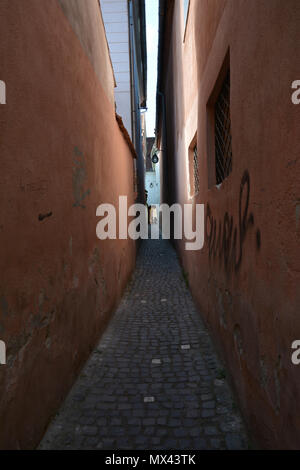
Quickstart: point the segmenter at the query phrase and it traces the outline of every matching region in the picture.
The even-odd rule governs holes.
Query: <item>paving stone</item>
[[[97,424],[102,427],[107,425],[107,419],[103,417],[97,419]]]
[[[212,400],[213,396],[210,394],[201,394],[200,398],[201,398],[202,401],[211,400]]]
[[[96,437],[89,437],[88,439],[87,437],[84,443],[85,446],[90,449],[94,449],[98,444],[98,438]]]
[[[217,427],[211,426],[207,426],[203,428],[205,429],[204,430],[205,434],[210,435],[214,435],[218,434],[218,432],[216,428]]]
[[[39,447],[41,449],[101,449],[106,450],[129,449],[155,449],[168,450],[195,449],[248,449],[248,439],[238,409],[232,410],[233,397],[226,379],[218,379],[218,371],[224,369],[216,354],[210,337],[193,302],[191,295],[184,281],[176,254],[168,240],[144,240],[139,250],[135,272],[111,321],[58,414],[49,427]]]
[[[202,407],[205,409],[211,409],[215,408],[216,404],[214,401],[205,401],[204,403],[203,401]]]
[[[98,430],[99,429],[95,426],[83,426],[82,429],[82,434],[88,436],[93,436],[97,434]]]
[[[161,427],[157,429],[156,430],[156,435],[162,437],[167,436],[169,431],[167,430],[169,429]]]
[[[229,434],[225,437],[226,445],[228,450],[239,450],[243,445],[242,440],[240,436],[235,434]]]
[[[79,418],[78,422],[82,425],[90,425],[95,423],[96,417],[94,416],[83,416]]]
[[[136,418],[129,418],[128,421],[128,425],[133,426],[140,426],[142,421],[140,420],[142,419]]]
[[[110,424],[114,426],[115,425],[120,426],[122,424],[122,420],[119,418],[114,418],[112,419]]]
[[[151,426],[155,425],[155,419],[151,418],[145,418],[144,420],[143,418],[143,423],[141,423],[145,426]]]
[[[186,417],[189,418],[199,418],[199,414],[198,410],[188,410],[186,414]]]
[[[109,431],[110,435],[114,437],[119,436],[124,436],[125,434],[125,428],[123,427],[111,427]]]
[[[127,428],[127,431],[126,431],[129,436],[137,436],[141,434],[142,430],[143,429],[139,426],[135,427],[131,426]]]
[[[164,441],[164,449],[167,450],[176,450],[178,445],[176,439],[168,439]]]
[[[171,419],[168,421],[168,425],[171,427],[175,427],[175,428],[181,425],[181,421],[178,419]]]
[[[147,436],[153,436],[155,433],[155,428],[154,426],[148,427],[150,426],[146,426],[144,429],[144,435]]]
[[[212,417],[215,415],[215,411],[213,410],[203,410],[201,414],[202,419],[203,418],[207,418]]]
[[[175,429],[174,432],[174,436],[178,438],[186,438],[187,436],[187,432],[185,428],[180,428],[182,427]]]
[[[210,439],[210,444],[212,449],[215,450],[221,449],[221,441],[220,439],[212,438],[214,439]]]
[[[150,396],[148,397],[144,397],[144,403],[151,403],[155,401],[155,398]]]
[[[117,408],[120,410],[130,410],[132,407],[132,405],[127,403],[121,403],[117,405]]]
[[[200,426],[196,426],[198,427],[190,428],[189,433],[191,437],[199,437],[203,436],[203,431],[201,427]]]
[[[152,359],[152,364],[155,365],[160,365],[162,363],[161,359]]]

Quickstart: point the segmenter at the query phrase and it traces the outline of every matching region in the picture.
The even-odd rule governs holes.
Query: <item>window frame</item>
[[[215,141],[216,137],[215,128],[215,107],[220,95],[225,80],[228,74],[231,74],[230,59],[230,50],[228,49],[218,74],[211,94],[207,103],[207,157],[208,179],[208,189],[215,187],[221,187],[224,181],[228,179],[232,173],[233,157],[231,160],[231,170],[221,183],[217,183],[216,170],[216,150]],[[232,127],[231,114],[230,116],[230,121],[231,149],[232,147]],[[230,86],[229,99],[229,107],[231,112],[231,88]]]

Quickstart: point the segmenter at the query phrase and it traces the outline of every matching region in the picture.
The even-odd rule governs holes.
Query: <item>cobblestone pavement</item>
[[[146,240],[141,246],[134,275],[110,324],[55,419],[51,424],[40,445],[40,449],[142,449],[155,450],[245,449],[249,446],[246,433],[226,380],[224,370],[215,353],[208,334],[203,324],[184,280],[176,254],[169,242],[164,240]]]

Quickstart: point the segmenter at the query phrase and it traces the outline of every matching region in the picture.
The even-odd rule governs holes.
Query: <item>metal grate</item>
[[[219,184],[229,175],[232,170],[232,156],[231,131],[230,108],[230,73],[229,70],[223,83],[221,91],[215,104],[215,151],[216,173],[216,183]]]
[[[194,148],[193,153],[193,159],[194,177],[194,194],[197,194],[199,191],[199,176],[198,161],[197,144]]]

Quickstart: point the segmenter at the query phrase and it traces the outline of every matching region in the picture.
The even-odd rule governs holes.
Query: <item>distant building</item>
[[[136,165],[139,199],[142,199],[144,194],[144,162],[145,156],[143,148],[143,136],[145,136],[145,121],[142,114],[146,107],[147,95],[147,56],[146,45],[145,0],[120,0],[116,1],[108,0],[100,0],[101,9],[113,66],[116,83],[115,93],[116,109],[117,114],[120,115],[137,152],[137,160]]]
[[[160,186],[159,167],[159,163],[155,164],[152,163],[152,151],[155,141],[155,137],[147,138],[147,142],[146,165],[146,175],[145,186],[148,193],[148,199],[147,201],[148,205],[156,205],[160,203]]]

